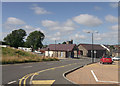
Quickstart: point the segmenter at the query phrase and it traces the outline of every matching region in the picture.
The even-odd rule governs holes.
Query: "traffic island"
[[[120,85],[120,82],[118,82],[118,61],[117,61],[112,64],[103,64],[105,65],[97,63],[90,64],[80,68],[79,69],[72,72],[66,75],[66,78],[71,81],[75,84],[83,84],[80,86],[84,85],[88,85],[93,84],[91,85],[95,84],[93,85],[99,85],[99,84],[103,86],[103,85],[107,86],[106,85],[112,86],[110,85],[114,86],[118,86],[119,83]]]

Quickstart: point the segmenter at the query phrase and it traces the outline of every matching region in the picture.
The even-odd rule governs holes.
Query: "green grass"
[[[13,49],[9,47],[5,48],[2,48],[2,62],[0,63],[5,64],[10,64],[21,63],[34,62],[49,61],[58,61],[59,59],[55,57],[49,57],[39,56],[38,54],[34,54],[31,52],[26,52],[21,50],[15,49]]]

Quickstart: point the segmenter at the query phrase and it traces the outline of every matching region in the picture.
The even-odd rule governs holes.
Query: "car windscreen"
[[[104,56],[104,58],[112,58],[109,56]]]

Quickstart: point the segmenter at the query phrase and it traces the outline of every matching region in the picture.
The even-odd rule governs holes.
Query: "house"
[[[115,50],[114,52],[113,50],[112,56],[115,57],[120,57],[120,50]]]
[[[79,44],[78,47],[79,51],[78,52],[79,55],[84,56],[91,57],[92,53],[91,55],[92,49],[92,44]],[[106,49],[100,45],[98,44],[93,44],[94,55],[92,56],[96,57],[100,57],[104,55],[105,53],[106,55]]]
[[[9,45],[8,45],[0,45],[0,47],[5,47],[3,48],[10,47]]]
[[[18,47],[18,49],[23,50],[28,52],[32,52],[32,48],[20,47]]]
[[[51,44],[46,48],[45,52],[45,56],[56,57],[61,57],[66,58],[73,57],[71,58],[76,57],[77,57],[77,53],[78,49],[76,45],[77,44]]]

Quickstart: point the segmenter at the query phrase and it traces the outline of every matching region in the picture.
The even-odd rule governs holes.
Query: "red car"
[[[113,62],[111,57],[107,56],[103,56],[100,60],[100,63],[105,64],[103,63],[107,63],[112,64]]]

